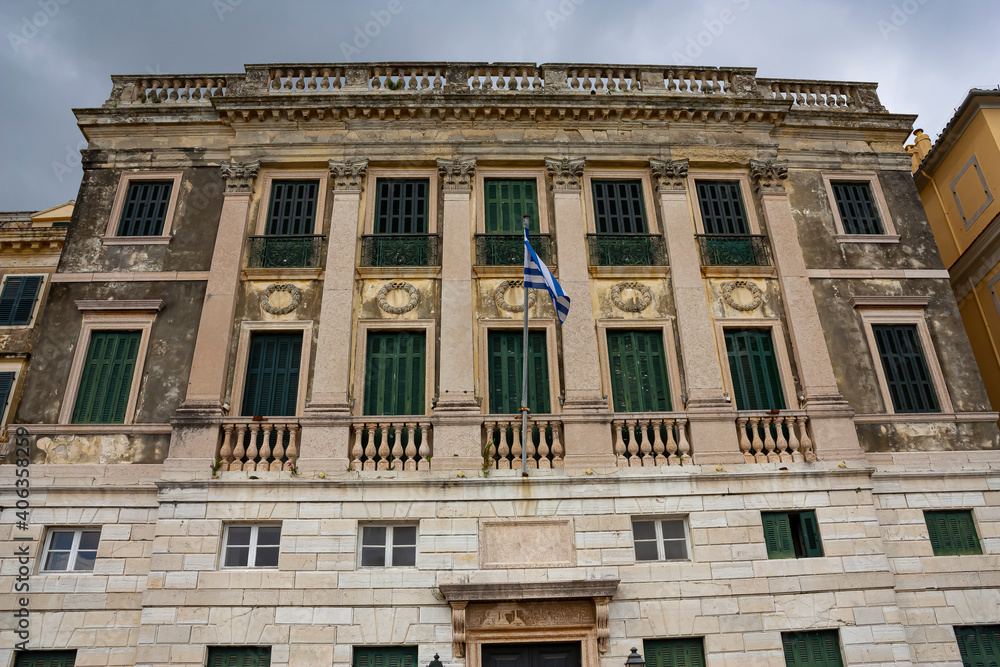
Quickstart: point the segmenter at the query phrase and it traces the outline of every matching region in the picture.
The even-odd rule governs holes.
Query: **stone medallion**
[[[402,281],[395,281],[384,284],[379,291],[377,297],[378,307],[385,312],[398,315],[411,311],[416,307],[419,300],[420,293],[418,289],[410,283]]]
[[[736,280],[725,283],[722,289],[722,297],[724,302],[733,309],[740,311],[751,311],[760,307],[763,302],[763,295],[761,290],[755,283],[745,280]]]
[[[283,315],[292,312],[300,304],[302,296],[301,291],[294,285],[287,283],[277,283],[269,286],[261,293],[260,297],[261,307],[267,312],[274,315]]]
[[[615,284],[610,291],[610,298],[615,307],[622,311],[637,313],[642,312],[651,304],[652,296],[651,290],[643,284],[633,281],[625,281]]]
[[[499,309],[507,312],[516,313],[520,313],[524,311],[523,296],[521,302],[516,304],[512,304],[507,301],[505,297],[507,290],[513,287],[519,288],[523,288],[523,280],[505,280],[498,285],[494,292],[494,301]],[[528,302],[529,306],[534,306],[535,302],[535,294],[529,290],[528,295]]]

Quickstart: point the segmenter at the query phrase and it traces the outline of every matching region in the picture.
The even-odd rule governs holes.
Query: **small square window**
[[[978,537],[971,510],[946,510],[942,511],[925,511],[924,515],[933,550],[934,556],[949,555],[974,555],[983,553]]]
[[[361,528],[361,567],[411,567],[415,565],[417,538],[417,525],[368,525]]]
[[[40,275],[16,275],[10,274],[4,277],[3,286],[0,290],[0,326],[26,326],[31,323],[44,277]]]
[[[276,568],[278,564],[281,525],[229,525],[226,529],[223,558],[223,567],[244,568]]]
[[[831,183],[837,209],[846,234],[853,234],[877,235],[885,233],[869,181],[835,181]]]
[[[688,560],[687,539],[685,522],[683,518],[645,520],[633,519],[632,524],[636,561],[675,560]]]
[[[207,667],[270,667],[271,661],[271,648],[259,646],[228,646],[224,647],[209,647]]]
[[[49,531],[44,550],[42,572],[74,571],[89,572],[93,570],[101,533],[100,529],[58,529]]]
[[[823,553],[817,521],[814,510],[801,512],[771,512],[761,513],[768,555],[769,559],[822,557]]]
[[[160,236],[163,232],[171,199],[173,181],[169,180],[159,181],[137,180],[129,183],[118,224],[116,235],[122,237]]]

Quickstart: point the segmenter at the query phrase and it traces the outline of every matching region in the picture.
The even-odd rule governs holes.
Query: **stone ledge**
[[[555,582],[521,583],[442,584],[438,587],[448,602],[503,601],[570,599],[602,597],[613,597],[621,579],[601,579],[599,580],[582,580]]]

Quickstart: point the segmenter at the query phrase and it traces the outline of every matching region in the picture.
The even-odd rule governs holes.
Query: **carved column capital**
[[[250,193],[252,188],[253,182],[257,176],[260,166],[259,160],[244,162],[237,162],[223,161],[220,166],[223,178],[226,180],[225,194],[243,193]]]
[[[352,192],[361,193],[366,175],[369,161],[365,158],[351,158],[342,162],[333,160],[328,161],[329,170],[333,181],[333,189],[339,192]]]
[[[443,189],[454,191],[472,191],[472,179],[475,172],[476,158],[467,158],[447,159],[437,158],[438,171],[443,178]]]
[[[688,172],[689,163],[688,159],[666,161],[653,158],[650,161],[650,167],[655,183],[656,192],[684,191],[686,187],[686,180]]]
[[[553,191],[580,191],[582,186],[581,182],[585,165],[585,158],[545,158],[545,165],[551,180],[551,187]]]
[[[760,194],[774,193],[783,194],[785,190],[783,182],[787,177],[787,161],[771,160],[773,159],[757,160],[750,159],[750,174],[755,186],[756,191]]]

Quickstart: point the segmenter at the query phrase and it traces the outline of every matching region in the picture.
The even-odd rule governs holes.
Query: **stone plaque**
[[[521,568],[575,566],[576,562],[575,536],[572,519],[510,519],[483,521],[481,525],[480,560],[482,568]]]

